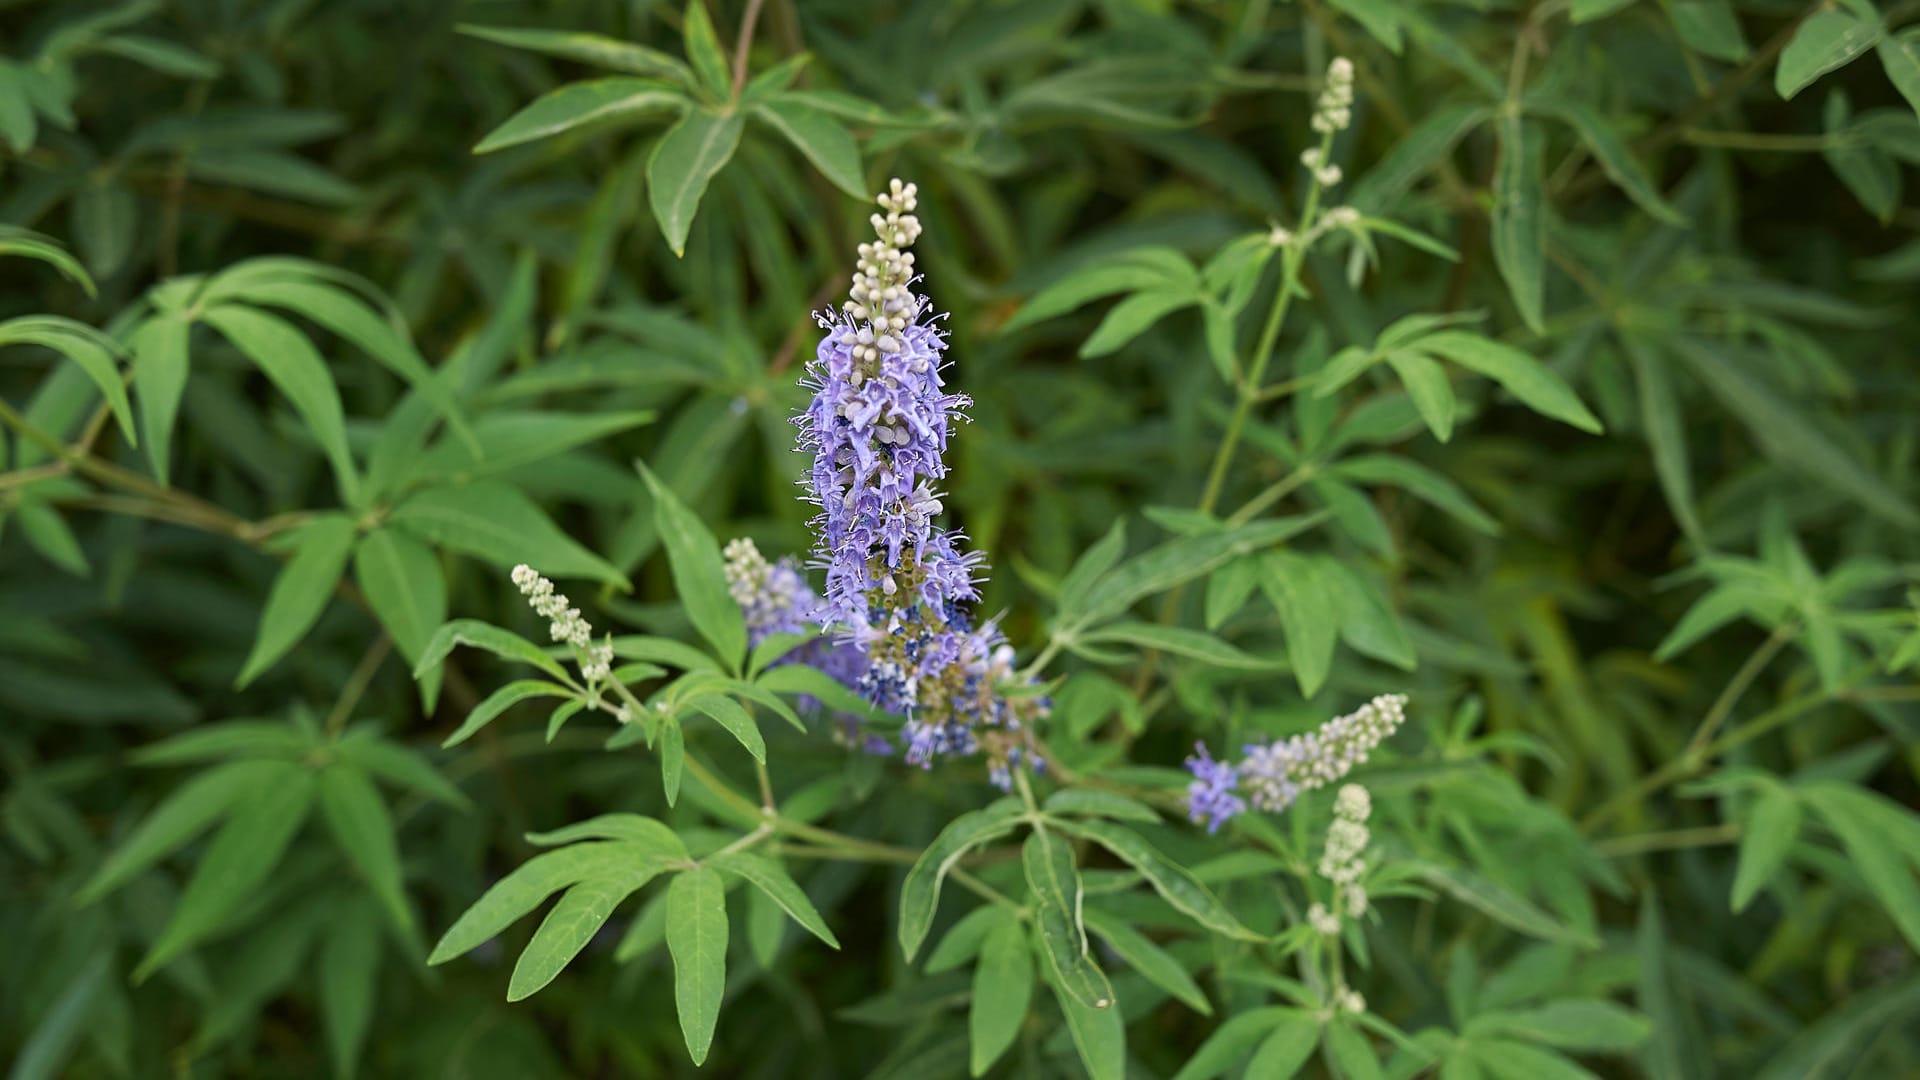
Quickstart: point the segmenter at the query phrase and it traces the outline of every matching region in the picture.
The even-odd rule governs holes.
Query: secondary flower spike
[[[1010,766],[1031,758],[1027,728],[1047,708],[1044,697],[1007,697],[1000,688],[1013,679],[1012,655],[992,622],[976,624],[970,611],[983,558],[964,549],[965,537],[936,524],[944,508],[937,484],[947,475],[944,457],[952,425],[970,401],[944,387],[946,338],[929,303],[916,293],[915,257],[908,249],[921,234],[915,186],[896,179],[876,198],[881,211],[870,216],[876,239],[860,245],[848,299],[841,309],[817,316],[825,335],[804,380],[815,396],[798,419],[800,448],[813,455],[808,499],[818,505],[816,554],[825,569],[826,594],[819,619],[863,651],[867,662],[857,689],[876,708],[906,716],[907,760],[925,766],[937,755],[986,751],[995,781],[1008,782]]]
[[[1313,731],[1266,743],[1247,744],[1242,761],[1232,764],[1212,759],[1202,745],[1197,758],[1188,758],[1187,768],[1197,778],[1190,784],[1188,799],[1190,817],[1214,830],[1249,804],[1255,809],[1275,813],[1286,810],[1302,792],[1323,787],[1345,776],[1354,766],[1365,762],[1371,750],[1404,723],[1405,694],[1380,694],[1354,712],[1331,719]]]

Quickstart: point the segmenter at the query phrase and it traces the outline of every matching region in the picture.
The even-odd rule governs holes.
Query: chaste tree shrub
[[[0,1050],[12,1077],[564,1076],[1272,1078],[1889,1077],[1920,1073],[1920,304],[1920,217],[1903,192],[1920,152],[1920,4],[1703,0],[1508,3],[744,0],[329,4],[243,0],[15,0],[0,13],[0,739]]]

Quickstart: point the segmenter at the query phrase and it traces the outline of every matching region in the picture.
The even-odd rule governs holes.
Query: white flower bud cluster
[[[511,575],[513,582],[528,599],[531,607],[539,614],[550,621],[550,632],[554,642],[564,642],[585,649],[591,644],[591,627],[578,609],[571,607],[569,599],[556,591],[552,582],[525,564],[514,566]]]
[[[1310,926],[1318,933],[1325,936],[1334,936],[1339,934],[1342,925],[1340,917],[1321,903],[1315,902],[1309,907],[1307,918]]]
[[[1349,892],[1365,869],[1365,862],[1361,857],[1370,840],[1370,833],[1365,823],[1370,815],[1371,805],[1367,791],[1358,785],[1350,784],[1342,787],[1335,802],[1335,819],[1329,828],[1323,858],[1318,869],[1320,875]]]
[[[724,571],[730,595],[743,608],[767,596],[773,568],[750,538],[735,538],[723,547]]]
[[[1322,134],[1329,134],[1346,129],[1351,121],[1351,107],[1353,100],[1353,67],[1351,62],[1342,56],[1331,61],[1322,91],[1317,101],[1311,124],[1313,130]]]
[[[1350,1014],[1359,1014],[1366,1011],[1366,1003],[1364,997],[1358,992],[1350,988],[1344,988],[1336,994],[1335,999],[1339,1009]]]
[[[921,234],[921,223],[912,212],[917,206],[917,185],[894,178],[876,200],[886,214],[874,213],[870,218],[877,241],[859,244],[857,266],[844,310],[854,319],[869,324],[857,332],[854,360],[876,365],[882,354],[890,354],[901,349],[899,334],[918,313],[918,301],[911,292],[915,256],[907,250]]]
[[[1311,147],[1301,153],[1301,163],[1314,177],[1321,186],[1330,187],[1339,183],[1343,176],[1342,170],[1336,165],[1329,163],[1319,147]]]

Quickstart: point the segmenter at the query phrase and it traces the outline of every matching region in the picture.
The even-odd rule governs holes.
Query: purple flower
[[[1186,767],[1196,777],[1188,786],[1188,807],[1191,821],[1207,823],[1209,833],[1216,833],[1226,821],[1245,810],[1246,802],[1233,793],[1239,781],[1239,771],[1229,762],[1213,760],[1203,743],[1196,743],[1197,756],[1186,759]]]
[[[907,249],[920,234],[915,186],[895,180],[877,200],[883,212],[871,216],[877,240],[862,245],[848,303],[818,317],[825,334],[804,380],[814,397],[797,419],[800,449],[812,454],[807,498],[818,506],[816,555],[825,572],[825,597],[817,617],[866,657],[854,686],[875,708],[905,716],[906,760],[927,767],[937,756],[985,751],[995,778],[1021,758],[1015,753],[1028,740],[1030,724],[1047,710],[1043,698],[1008,698],[1000,688],[1018,679],[995,624],[975,624],[968,607],[977,600],[982,555],[963,550],[964,536],[937,525],[944,508],[937,485],[947,475],[944,458],[952,425],[969,401],[943,385],[945,339],[929,303],[915,293],[914,257]]]

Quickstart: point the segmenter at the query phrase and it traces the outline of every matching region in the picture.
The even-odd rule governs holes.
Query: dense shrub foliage
[[[1920,155],[1920,3],[1859,0],[1300,0],[699,0],[9,1],[0,24],[0,1047],[15,1076],[965,1076],[1487,1078],[1913,1075],[1920,1071],[1920,362],[1920,217],[1903,188]]]

